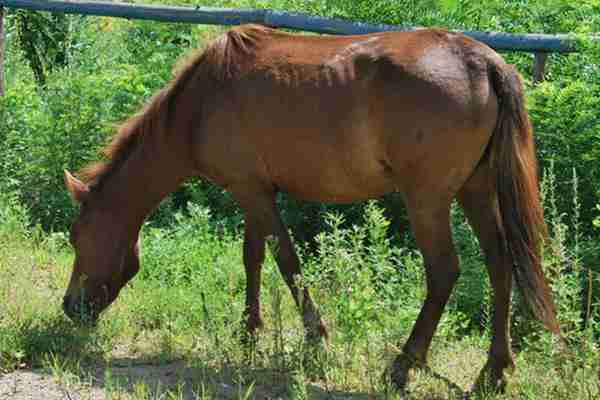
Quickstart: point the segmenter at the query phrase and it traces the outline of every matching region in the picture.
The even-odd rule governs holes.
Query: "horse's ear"
[[[80,204],[85,201],[89,193],[89,186],[77,179],[72,174],[65,170],[64,173],[64,178],[65,184],[73,199],[75,201]]]

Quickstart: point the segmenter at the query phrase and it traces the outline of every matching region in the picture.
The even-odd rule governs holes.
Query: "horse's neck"
[[[176,138],[167,143],[160,143],[144,144],[142,148],[136,149],[106,184],[104,191],[105,201],[110,202],[109,207],[118,214],[121,221],[134,231],[138,231],[145,218],[154,210],[165,197],[177,189],[182,182],[193,175],[192,166],[188,156],[189,152],[185,142]]]

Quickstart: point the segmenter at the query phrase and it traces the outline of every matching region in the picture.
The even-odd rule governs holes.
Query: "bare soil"
[[[93,399],[105,399],[103,392],[100,388],[84,385],[78,385],[78,387],[72,387],[47,374],[42,371],[36,370],[31,371],[19,370],[0,376],[0,399],[23,400],[57,400],[70,399],[74,400]]]
[[[236,371],[225,368],[219,370],[192,368],[182,361],[163,363],[157,363],[125,358],[111,361],[107,366],[82,369],[87,377],[70,375],[66,373],[58,375],[46,370],[18,370],[0,376],[0,400],[87,400],[136,399],[139,395],[136,387],[143,386],[146,390],[144,398],[163,398],[162,394],[169,392],[176,395],[176,399],[189,400],[201,398],[203,387],[209,398],[220,399],[233,399],[244,398],[248,390],[252,391],[251,399],[283,400],[290,398],[291,377],[268,370]],[[310,398],[346,399],[363,400],[369,399],[368,395],[360,393],[342,393],[328,392],[323,388],[310,384],[307,388]],[[252,376],[252,383],[239,381],[240,372]]]

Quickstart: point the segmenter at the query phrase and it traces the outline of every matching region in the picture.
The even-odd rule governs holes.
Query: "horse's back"
[[[460,35],[436,30],[408,32],[392,32],[346,37],[325,37],[293,35],[267,30],[247,57],[252,60],[231,88],[231,101],[216,120],[225,131],[220,138],[227,137],[227,151],[238,155],[230,173],[252,174],[302,198],[314,200],[343,202],[375,197],[391,191],[409,191],[424,183],[446,186],[457,180],[455,176],[464,174],[481,155],[495,124],[496,103],[487,79],[488,48]],[[243,179],[239,176],[229,180]]]

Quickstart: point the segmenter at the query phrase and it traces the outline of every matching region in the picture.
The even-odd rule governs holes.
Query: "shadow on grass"
[[[12,324],[3,325],[0,335],[2,339],[2,348],[0,352],[1,367],[7,370],[29,367],[40,367],[50,358],[64,358],[75,359],[83,361],[97,359],[102,352],[105,339],[98,335],[94,329],[90,327],[75,325],[62,316],[56,315],[35,315]]]
[[[187,400],[202,398],[233,399],[285,399],[294,398],[294,391],[301,390],[297,385],[293,371],[279,371],[268,368],[256,368],[248,366],[222,365],[215,367],[203,365],[190,365],[189,361],[183,360],[165,362],[160,360],[129,358],[117,358],[102,366],[97,366],[90,373],[94,376],[93,385],[101,388],[139,394],[143,393],[150,398],[161,398],[168,392],[176,394],[178,399]],[[346,399],[363,400],[371,399],[375,397],[365,393],[330,391],[316,384],[308,383],[304,386],[309,399]]]
[[[117,358],[102,366],[97,366],[90,372],[94,379],[94,385],[104,390],[108,389],[136,393],[140,386],[144,388],[142,393],[151,398],[162,398],[166,392],[176,393],[178,399],[187,400],[203,398],[232,399],[280,399],[303,398],[300,392],[304,391],[306,398],[338,400],[344,399],[357,400],[367,400],[388,398],[382,393],[376,394],[359,392],[328,390],[325,384],[307,382],[303,388],[299,387],[294,371],[280,371],[270,368],[257,368],[243,365],[239,366],[230,364],[213,367],[205,365],[193,365],[194,360],[165,361],[159,359]],[[456,399],[468,398],[468,394],[447,378],[428,369],[429,376],[446,384]],[[408,392],[407,395],[393,398],[416,399]],[[429,396],[427,400],[441,400],[442,398]]]
[[[446,377],[434,371],[430,367],[426,367],[424,371],[426,373],[435,379],[445,383],[448,387],[462,398],[467,398],[470,393],[463,391],[463,389],[455,383]]]
[[[8,357],[14,365],[9,369],[36,368],[43,367],[44,371],[35,372],[42,375],[53,374],[53,363],[58,367],[57,371],[70,372],[82,378],[79,382],[88,382],[94,391],[127,393],[147,398],[164,398],[168,392],[176,395],[176,399],[187,400],[202,398],[235,399],[285,399],[306,397],[312,399],[344,399],[361,400],[385,398],[385,394],[372,394],[357,392],[329,390],[323,382],[307,382],[295,376],[295,371],[251,367],[243,364],[225,363],[217,365],[207,364],[196,358],[171,360],[160,357],[155,358],[129,357],[113,358],[106,362],[104,356],[110,346],[110,338],[99,335],[94,328],[75,325],[60,315],[54,314],[23,320],[11,327],[10,337],[15,341],[10,346],[18,351],[11,354],[1,354],[3,364]],[[444,383],[459,398],[465,395],[461,388],[447,378],[427,369],[428,376]],[[400,398],[416,398],[409,394]],[[436,400],[436,397],[424,397],[430,400]]]

